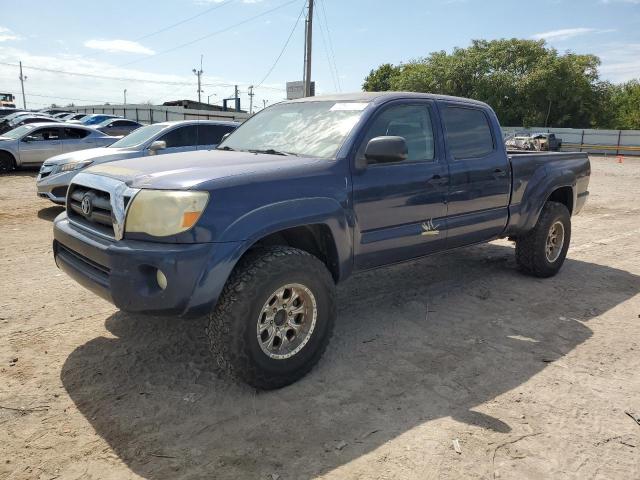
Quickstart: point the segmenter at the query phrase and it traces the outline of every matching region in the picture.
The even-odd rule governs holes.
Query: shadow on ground
[[[64,211],[64,207],[56,205],[57,206],[53,206],[40,209],[37,214],[38,218],[49,221],[53,221],[58,215]]]
[[[316,370],[296,384],[276,392],[258,392],[215,375],[210,369],[202,321],[182,321],[117,313],[106,319],[106,327],[116,338],[97,338],[77,348],[66,361],[60,378],[79,410],[134,473],[153,479],[198,478],[256,478],[277,472],[285,479],[314,477],[349,462],[429,420],[449,416],[466,423],[505,433],[513,428],[504,420],[474,411],[477,406],[520,385],[592,336],[585,322],[623,302],[640,291],[640,278],[625,271],[568,259],[560,275],[545,281],[524,276],[514,271],[513,249],[503,246],[487,245],[358,275],[339,288],[339,316],[333,341]],[[339,441],[349,444],[342,449],[333,448]]]

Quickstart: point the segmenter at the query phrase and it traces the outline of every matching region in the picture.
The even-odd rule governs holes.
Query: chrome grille
[[[71,184],[67,197],[67,213],[70,219],[95,229],[102,233],[114,238],[113,220],[110,193],[108,192],[75,184]],[[90,206],[83,209],[83,204]]]
[[[123,238],[126,212],[131,200],[140,189],[129,188],[123,181],[104,176],[81,172],[74,177],[67,193],[67,214],[70,221],[74,224],[107,238],[119,240]]]

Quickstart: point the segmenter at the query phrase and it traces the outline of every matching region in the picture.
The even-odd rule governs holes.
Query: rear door
[[[223,136],[228,133],[232,132],[235,128],[234,126],[224,125],[198,124],[197,128],[198,148],[199,150],[214,149],[221,141]]]
[[[88,138],[91,132],[82,128],[72,127],[63,127],[62,150],[64,152],[69,152],[96,147],[95,142]]]
[[[175,153],[196,150],[197,146],[197,137],[198,133],[196,124],[191,124],[178,127],[166,133],[157,139],[159,141],[164,141],[166,144],[166,148],[162,150],[158,150],[157,154]]]
[[[447,247],[451,248],[483,241],[496,237],[503,231],[508,219],[508,207],[511,185],[510,166],[500,138],[497,122],[487,109],[475,105],[439,102],[439,108],[446,140],[450,180],[448,203],[448,232]]]
[[[35,165],[43,163],[48,158],[62,153],[62,132],[60,127],[43,127],[34,130],[26,136],[22,138],[19,145],[19,149],[21,164],[26,165]]]
[[[357,225],[354,241],[355,247],[355,264],[357,268],[369,268],[426,255],[444,247],[446,240],[446,203],[448,172],[446,160],[439,137],[437,114],[430,101],[394,102],[384,107],[368,123],[356,155],[363,161],[365,147],[370,139],[380,136],[402,136],[408,144],[408,158],[402,162],[369,164],[364,170],[353,170],[353,201]]]

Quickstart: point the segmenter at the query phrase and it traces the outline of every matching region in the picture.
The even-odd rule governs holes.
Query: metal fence
[[[244,121],[249,117],[248,113],[188,109],[177,106],[159,106],[143,104],[128,104],[126,105],[97,105],[79,106],[73,107],[73,110],[79,113],[85,113],[110,114],[119,116],[145,124],[149,124],[167,121],[188,120],[209,120]]]
[[[592,154],[640,156],[640,130],[607,130],[585,129],[555,128],[544,128],[534,127],[530,128],[514,127],[503,127],[503,136],[506,137],[518,133],[537,133],[544,132],[553,133],[562,140],[562,151],[576,151],[587,152]]]

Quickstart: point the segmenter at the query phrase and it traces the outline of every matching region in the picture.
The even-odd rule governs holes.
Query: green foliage
[[[621,85],[612,86],[611,97],[611,103],[614,114],[613,123],[612,127],[616,129],[629,129],[640,130],[640,83],[637,79]]]
[[[637,82],[625,87],[615,87],[599,80],[598,69],[601,61],[595,55],[561,54],[541,41],[514,39],[491,40],[474,40],[469,48],[457,48],[450,54],[443,51],[431,53],[428,57],[418,59],[396,66],[385,64],[369,73],[362,87],[367,91],[393,90],[437,93],[472,98],[486,102],[493,107],[503,125],[518,126],[544,126],[586,128],[609,127],[615,124],[633,125],[638,119],[638,102],[640,87]],[[619,117],[621,109],[625,110],[624,121]],[[621,106],[616,109],[611,106],[612,101]]]

